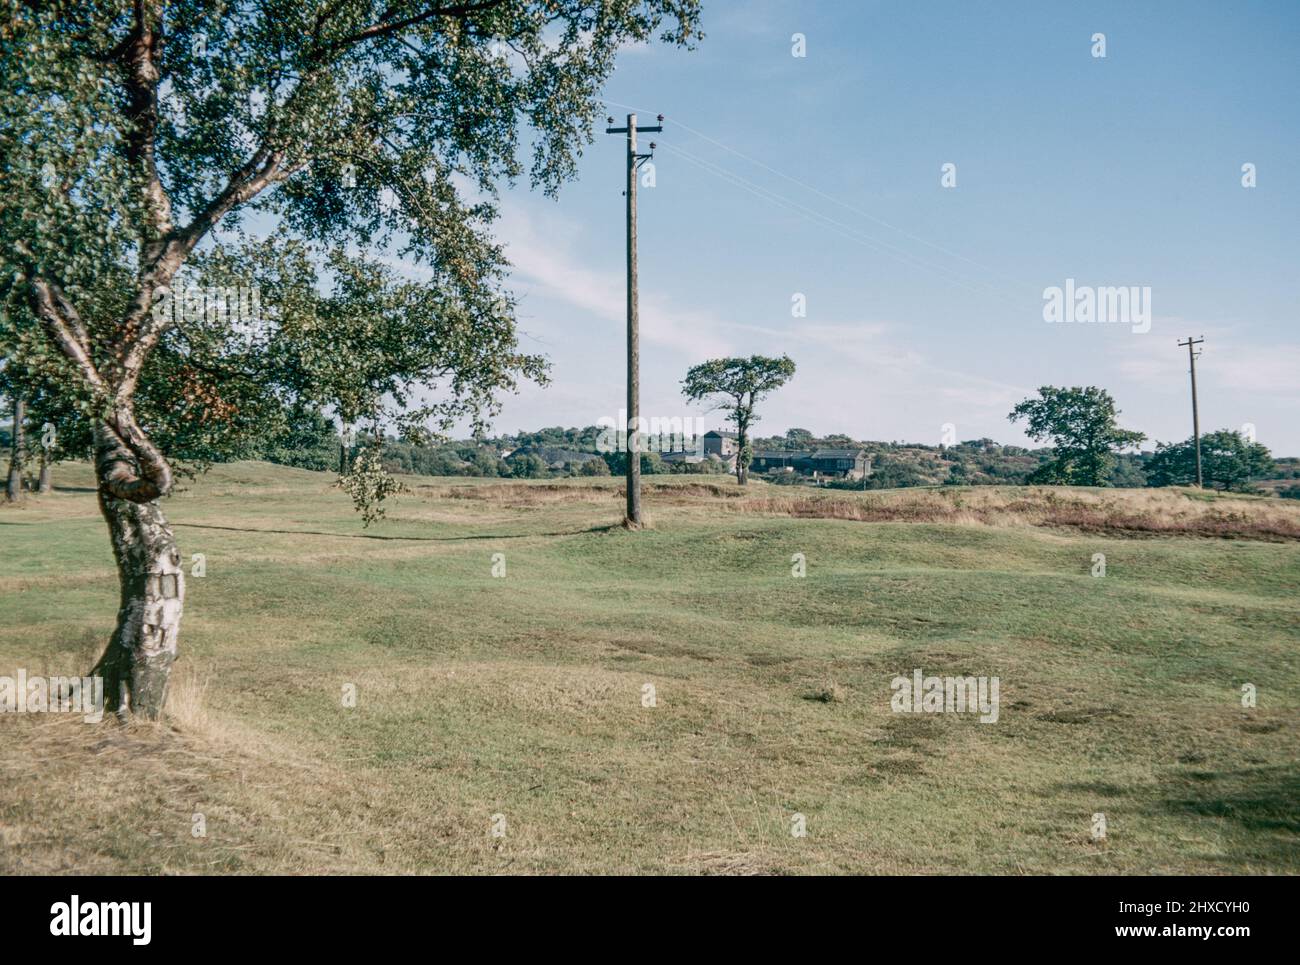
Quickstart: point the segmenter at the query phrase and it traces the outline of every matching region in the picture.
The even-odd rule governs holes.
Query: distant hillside
[[[569,428],[558,426],[476,440],[468,439],[421,446],[388,438],[384,445],[384,462],[389,471],[416,475],[537,478],[622,474],[621,453],[598,453],[601,427]],[[833,484],[858,489],[883,489],[951,485],[1022,485],[1032,471],[1051,457],[1051,449],[1002,445],[989,438],[963,441],[951,446],[852,439],[842,435],[817,436],[805,429],[792,429],[784,435],[754,438],[752,448],[812,451],[827,448],[861,448],[871,456],[871,474],[865,481]],[[283,465],[316,470],[337,469],[340,441],[329,418],[318,417],[248,456]],[[1252,483],[1259,491],[1287,498],[1300,498],[1300,457],[1280,457],[1269,475]],[[1121,454],[1109,485],[1126,488],[1147,486],[1146,467],[1154,453]],[[720,474],[727,470],[716,460],[693,464],[666,464],[656,452],[643,456],[643,472],[650,475],[671,473]],[[10,439],[9,426],[0,422],[0,453],[7,453]],[[788,476],[774,481],[795,483],[802,481]]]
[[[950,446],[852,439],[842,435],[817,436],[808,430],[792,429],[784,435],[754,438],[753,450],[778,449],[810,452],[826,448],[861,448],[871,456],[871,474],[865,481],[832,483],[846,488],[884,489],[952,485],[1023,485],[1035,468],[1051,458],[1052,449],[1003,445],[987,438],[963,441]],[[601,427],[569,428],[559,426],[477,440],[463,440],[427,448],[389,440],[385,447],[385,461],[393,471],[422,474],[548,478],[595,474],[591,456],[598,456],[615,476],[623,472],[620,453],[597,453]],[[1300,458],[1277,458],[1273,473],[1255,483],[1260,490],[1291,498],[1300,497]],[[1120,454],[1109,484],[1123,489],[1148,486],[1146,467],[1154,453]],[[644,474],[688,473],[717,474],[725,471],[719,463],[671,464],[663,462],[656,452],[643,456]],[[773,481],[795,483],[803,481],[786,475]]]
[[[864,486],[854,488],[883,489],[941,485],[1021,485],[1038,466],[1051,458],[1051,448],[1032,449],[1001,445],[991,439],[968,440],[951,446],[937,446],[900,442],[861,441],[838,435],[819,438],[803,430],[792,430],[784,436],[755,439],[754,448],[816,449],[823,446],[858,447],[865,449],[872,456],[872,473]],[[1114,486],[1139,487],[1147,483],[1141,468],[1144,456],[1126,455],[1121,457],[1111,481]]]

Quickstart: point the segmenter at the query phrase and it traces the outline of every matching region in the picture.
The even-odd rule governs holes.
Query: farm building
[[[704,450],[704,455],[715,455],[726,460],[728,456],[735,456],[739,450],[737,434],[731,431],[713,430],[704,434],[703,438]]]
[[[816,478],[836,478],[861,479],[870,474],[870,458],[863,449],[821,449],[811,452],[796,450],[756,450],[750,470],[758,473],[779,472],[795,473]]]

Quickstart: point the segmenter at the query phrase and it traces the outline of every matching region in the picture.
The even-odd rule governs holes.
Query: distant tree
[[[663,474],[668,471],[659,453],[655,452],[644,452],[640,454],[641,464],[641,474],[646,475]],[[624,475],[626,465],[624,452],[617,452],[605,453],[603,458],[612,474],[618,476]]]
[[[694,402],[709,400],[714,401],[714,408],[728,413],[728,420],[736,426],[739,451],[736,462],[736,474],[740,485],[747,483],[749,465],[752,461],[752,449],[749,443],[749,428],[757,419],[754,412],[756,402],[787,382],[795,373],[795,363],[787,356],[773,358],[755,355],[749,358],[728,358],[711,360],[691,368],[682,384],[685,397]]]
[[[545,478],[550,475],[548,467],[541,457],[531,453],[526,453],[521,455],[512,455],[506,462],[510,466],[511,474],[517,478]]]
[[[582,463],[579,471],[581,476],[592,477],[607,477],[611,475],[609,467],[605,460],[601,458],[587,460]]]
[[[1141,454],[1131,453],[1120,453],[1117,457],[1117,463],[1110,476],[1108,485],[1121,488],[1139,488],[1147,485],[1147,475],[1145,467],[1147,458]]]
[[[1245,490],[1252,479],[1267,478],[1276,469],[1270,451],[1261,444],[1249,441],[1237,431],[1222,430],[1201,436],[1202,474],[1204,482],[1212,488]],[[1194,485],[1196,476],[1194,439],[1177,443],[1159,444],[1147,468],[1148,483],[1153,486]]]
[[[1300,458],[1294,457],[1282,457],[1274,459],[1274,469],[1264,478],[1275,479],[1300,479]]]
[[[1034,483],[1097,486],[1105,486],[1116,463],[1115,451],[1141,442],[1146,438],[1144,434],[1119,428],[1116,421],[1119,413],[1108,391],[1093,386],[1072,388],[1045,386],[1040,388],[1038,398],[1025,399],[1013,409],[1007,418],[1013,422],[1027,419],[1026,435],[1037,441],[1051,439],[1053,449],[1052,458],[1029,475],[1027,482]]]
[[[469,460],[472,467],[476,470],[478,475],[485,476],[495,476],[504,475],[508,470],[506,464],[493,453],[483,449],[478,449]]]
[[[884,489],[901,488],[928,484],[930,480],[921,472],[915,464],[903,457],[891,454],[878,454],[873,458],[872,473],[866,481],[868,489]]]
[[[808,448],[814,442],[815,438],[814,434],[809,430],[800,428],[792,428],[787,431],[785,438],[786,443],[790,448],[799,449]]]
[[[668,472],[674,474],[709,474],[715,472],[714,464],[721,465],[720,461],[709,457],[696,462],[681,462],[665,463]]]
[[[335,467],[340,442],[332,421],[323,415],[318,407],[296,406],[285,412],[284,427],[268,441],[262,451],[262,458],[269,462],[317,471],[328,471]]]

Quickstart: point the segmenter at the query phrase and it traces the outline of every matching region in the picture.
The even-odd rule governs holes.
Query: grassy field
[[[837,494],[687,477],[648,480],[649,531],[622,531],[618,481],[516,482],[411,478],[385,521],[364,531],[331,476],[244,462],[220,467],[167,502],[184,555],[205,554],[207,576],[191,579],[168,724],[95,726],[55,715],[0,716],[0,871],[119,873],[1294,873],[1300,870],[1300,505],[1182,492],[961,489]],[[86,467],[59,466],[57,493],[0,514],[0,674],[86,672],[112,627],[117,583]],[[998,676],[1001,718],[891,712],[890,680],[913,672]],[[1241,686],[1258,687],[1258,707],[1242,707]],[[1107,838],[1090,834],[1096,812],[1106,814]],[[807,577],[791,576],[794,553],[805,555]],[[1090,575],[1095,553],[1106,554],[1106,576]],[[340,700],[346,684],[358,688],[354,709]],[[794,814],[805,816],[807,836],[792,836]],[[193,814],[205,818],[206,837],[191,834]],[[643,706],[644,685],[654,685],[656,706]],[[507,575],[491,575],[499,552]]]

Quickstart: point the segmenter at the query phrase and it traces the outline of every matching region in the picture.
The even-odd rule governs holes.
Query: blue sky
[[[790,354],[799,368],[793,381],[762,405],[759,432],[772,435],[793,426],[869,439],[938,443],[947,422],[959,438],[1025,442],[1005,414],[1040,384],[1100,384],[1116,396],[1124,425],[1164,441],[1191,436],[1186,352],[1174,343],[1189,334],[1207,338],[1198,366],[1203,431],[1251,424],[1276,455],[1300,454],[1300,348],[1296,267],[1300,250],[1300,108],[1300,3],[738,2],[704,0],[705,39],[693,53],[652,46],[625,51],[605,94],[620,124],[630,106],[669,117],[655,160],[655,187],[640,190],[643,415],[701,415],[682,400],[679,384],[688,366],[718,355]],[[549,356],[555,382],[507,398],[497,430],[593,424],[622,405],[624,353],[623,141],[600,133],[557,202],[520,188],[506,193],[498,234],[513,259],[524,349]],[[1150,286],[1154,320],[1145,335],[1121,324],[1049,324],[1043,320],[1043,290],[1071,279],[1090,286]],[[940,186],[943,164],[956,164],[956,187]],[[793,294],[806,296],[807,317],[791,317]],[[1256,165],[1257,187],[1241,186],[1245,163]],[[793,34],[806,36],[806,57],[791,56]],[[1106,37],[1106,58],[1092,57],[1094,32]]]

